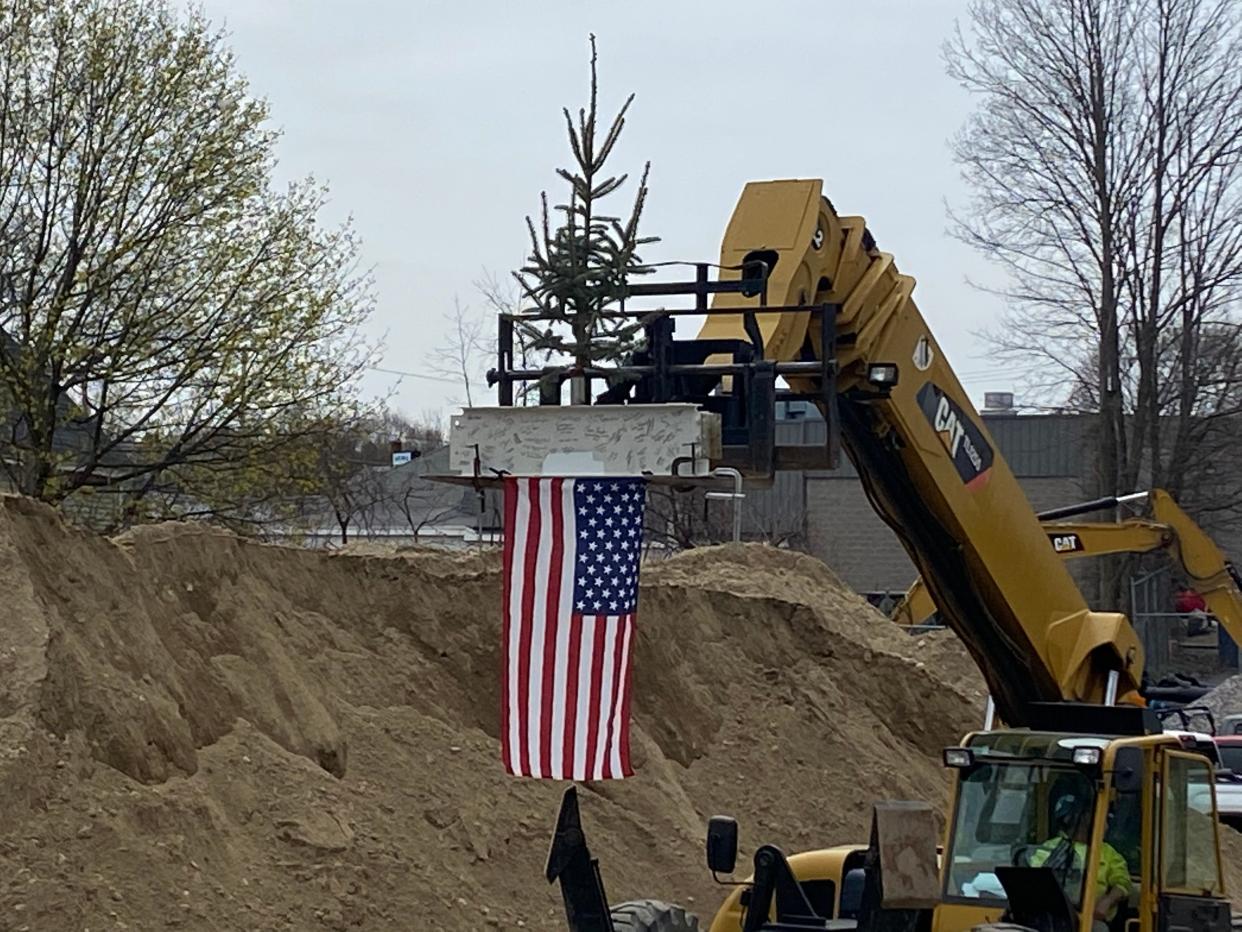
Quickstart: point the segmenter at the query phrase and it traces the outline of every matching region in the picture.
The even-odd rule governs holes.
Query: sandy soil
[[[561,784],[514,780],[503,775],[496,742],[500,580],[496,555],[319,553],[257,545],[210,529],[162,524],[110,541],[66,527],[51,510],[8,496],[0,501],[0,792],[0,930],[563,929],[559,893],[541,877]],[[850,592],[817,560],[764,547],[731,545],[667,560],[644,571],[635,672],[635,779],[583,788],[583,816],[613,901],[640,895],[677,899],[709,914],[721,896],[701,865],[703,822],[717,811],[739,816],[745,845],[770,840],[789,849],[863,839],[874,798],[943,799],[946,783],[938,750],[981,720],[980,682],[940,639],[910,639]]]

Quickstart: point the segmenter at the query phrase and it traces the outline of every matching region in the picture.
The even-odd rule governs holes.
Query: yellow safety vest
[[[1096,898],[1101,898],[1113,887],[1119,888],[1129,894],[1132,888],[1132,884],[1129,869],[1126,861],[1113,847],[1106,843],[1102,843],[1101,848],[1099,869],[1097,873]],[[1034,867],[1041,866],[1064,841],[1063,837],[1054,837],[1041,845],[1032,855],[1029,864]],[[1086,843],[1074,842],[1072,869],[1085,872]],[[1113,919],[1117,911],[1116,904],[1108,915],[1108,920]]]

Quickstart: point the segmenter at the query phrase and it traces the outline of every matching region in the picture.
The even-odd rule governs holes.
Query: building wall
[[[772,489],[748,494],[748,512],[756,517],[755,524],[780,525],[787,522],[779,515],[801,507],[805,548],[832,566],[850,586],[863,593],[904,592],[917,574],[898,538],[873,511],[862,490],[857,474],[847,459],[836,470],[778,474]],[[1092,498],[1088,479],[1082,477],[1090,458],[1084,454],[1085,420],[1070,416],[985,416],[985,422],[997,446],[1017,476],[1036,512]],[[821,445],[824,440],[824,424],[816,415],[778,422],[777,443],[784,445]],[[754,537],[749,520],[745,531]]]
[[[832,566],[851,587],[864,594],[904,592],[917,574],[896,535],[877,517],[865,497],[853,467],[846,460],[838,470],[779,475],[774,492],[779,488],[781,502],[802,502],[805,526],[803,547]],[[997,448],[1015,473],[1035,512],[1085,501],[1095,497],[1090,419],[1079,416],[983,416]],[[778,442],[785,444],[822,444],[824,424],[812,417],[778,424]],[[1212,523],[1210,515],[1204,521],[1220,548],[1236,561],[1242,561],[1242,523],[1226,519]],[[1112,607],[1099,605],[1099,561],[1070,561],[1067,566],[1091,606]],[[1107,512],[1081,516],[1081,520],[1107,520]],[[753,507],[764,507],[764,501],[756,498]]]
[[[867,500],[857,477],[824,472],[806,474],[805,479],[807,549],[833,567],[852,588],[863,593],[904,591],[918,574],[898,538],[875,513]],[[1071,477],[1034,477],[1020,480],[1034,510],[1039,511],[1084,500],[1079,481]],[[1077,575],[1087,568],[1080,564]]]
[[[807,549],[832,567],[849,586],[859,592],[901,591],[908,587],[916,573],[898,539],[873,511],[856,476],[840,476],[829,473],[816,473],[805,476]]]

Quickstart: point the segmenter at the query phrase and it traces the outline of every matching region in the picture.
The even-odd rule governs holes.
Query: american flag
[[[629,750],[630,675],[645,497],[644,479],[510,478],[504,484],[504,645],[501,730],[503,760],[509,774],[539,778],[582,780],[614,779],[632,775]]]

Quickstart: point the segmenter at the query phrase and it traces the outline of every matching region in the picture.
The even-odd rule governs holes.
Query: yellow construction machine
[[[1212,764],[1181,736],[1165,732],[1140,695],[1143,660],[1140,641],[1123,614],[1091,612],[912,299],[914,284],[877,245],[862,218],[838,215],[816,179],[748,183],[725,233],[715,280],[705,263],[692,282],[634,285],[633,296],[693,295],[694,307],[655,312],[622,308],[617,312],[643,321],[645,347],[616,369],[514,368],[511,321],[502,318],[499,366],[489,376],[510,404],[515,382],[575,378],[608,383],[595,404],[692,403],[722,419],[718,464],[761,482],[780,468],[831,467],[842,449],[853,462],[873,508],[901,540],[948,625],[980,666],[1003,725],[973,733],[943,753],[953,790],[937,869],[935,847],[896,832],[930,822],[926,806],[877,805],[871,841],[788,856],[770,844],[756,849],[753,873],[735,888],[710,923],[711,932],[790,932],[816,929],[954,932],[1000,924],[1049,932],[1225,932],[1232,923],[1220,865]],[[549,858],[548,880],[559,880],[573,932],[672,931],[699,928],[683,909],[639,900],[610,908],[571,791],[566,794]],[[828,425],[824,449],[782,448],[775,441],[773,406],[782,395],[814,400]],[[737,847],[736,823],[715,818],[709,828],[709,867],[731,873]],[[697,338],[678,341],[672,323],[679,312],[706,316]]]
[[[1212,539],[1162,488],[1125,496],[1104,498],[1039,514],[1050,548],[1065,560],[1125,553],[1144,554],[1164,552],[1193,589],[1203,596],[1209,610],[1237,643],[1242,644],[1242,575]],[[937,608],[922,579],[916,579],[892,613],[893,620],[905,626],[925,625]],[[1113,522],[1070,521],[1065,519],[1124,504],[1147,505],[1148,516],[1127,518]]]

